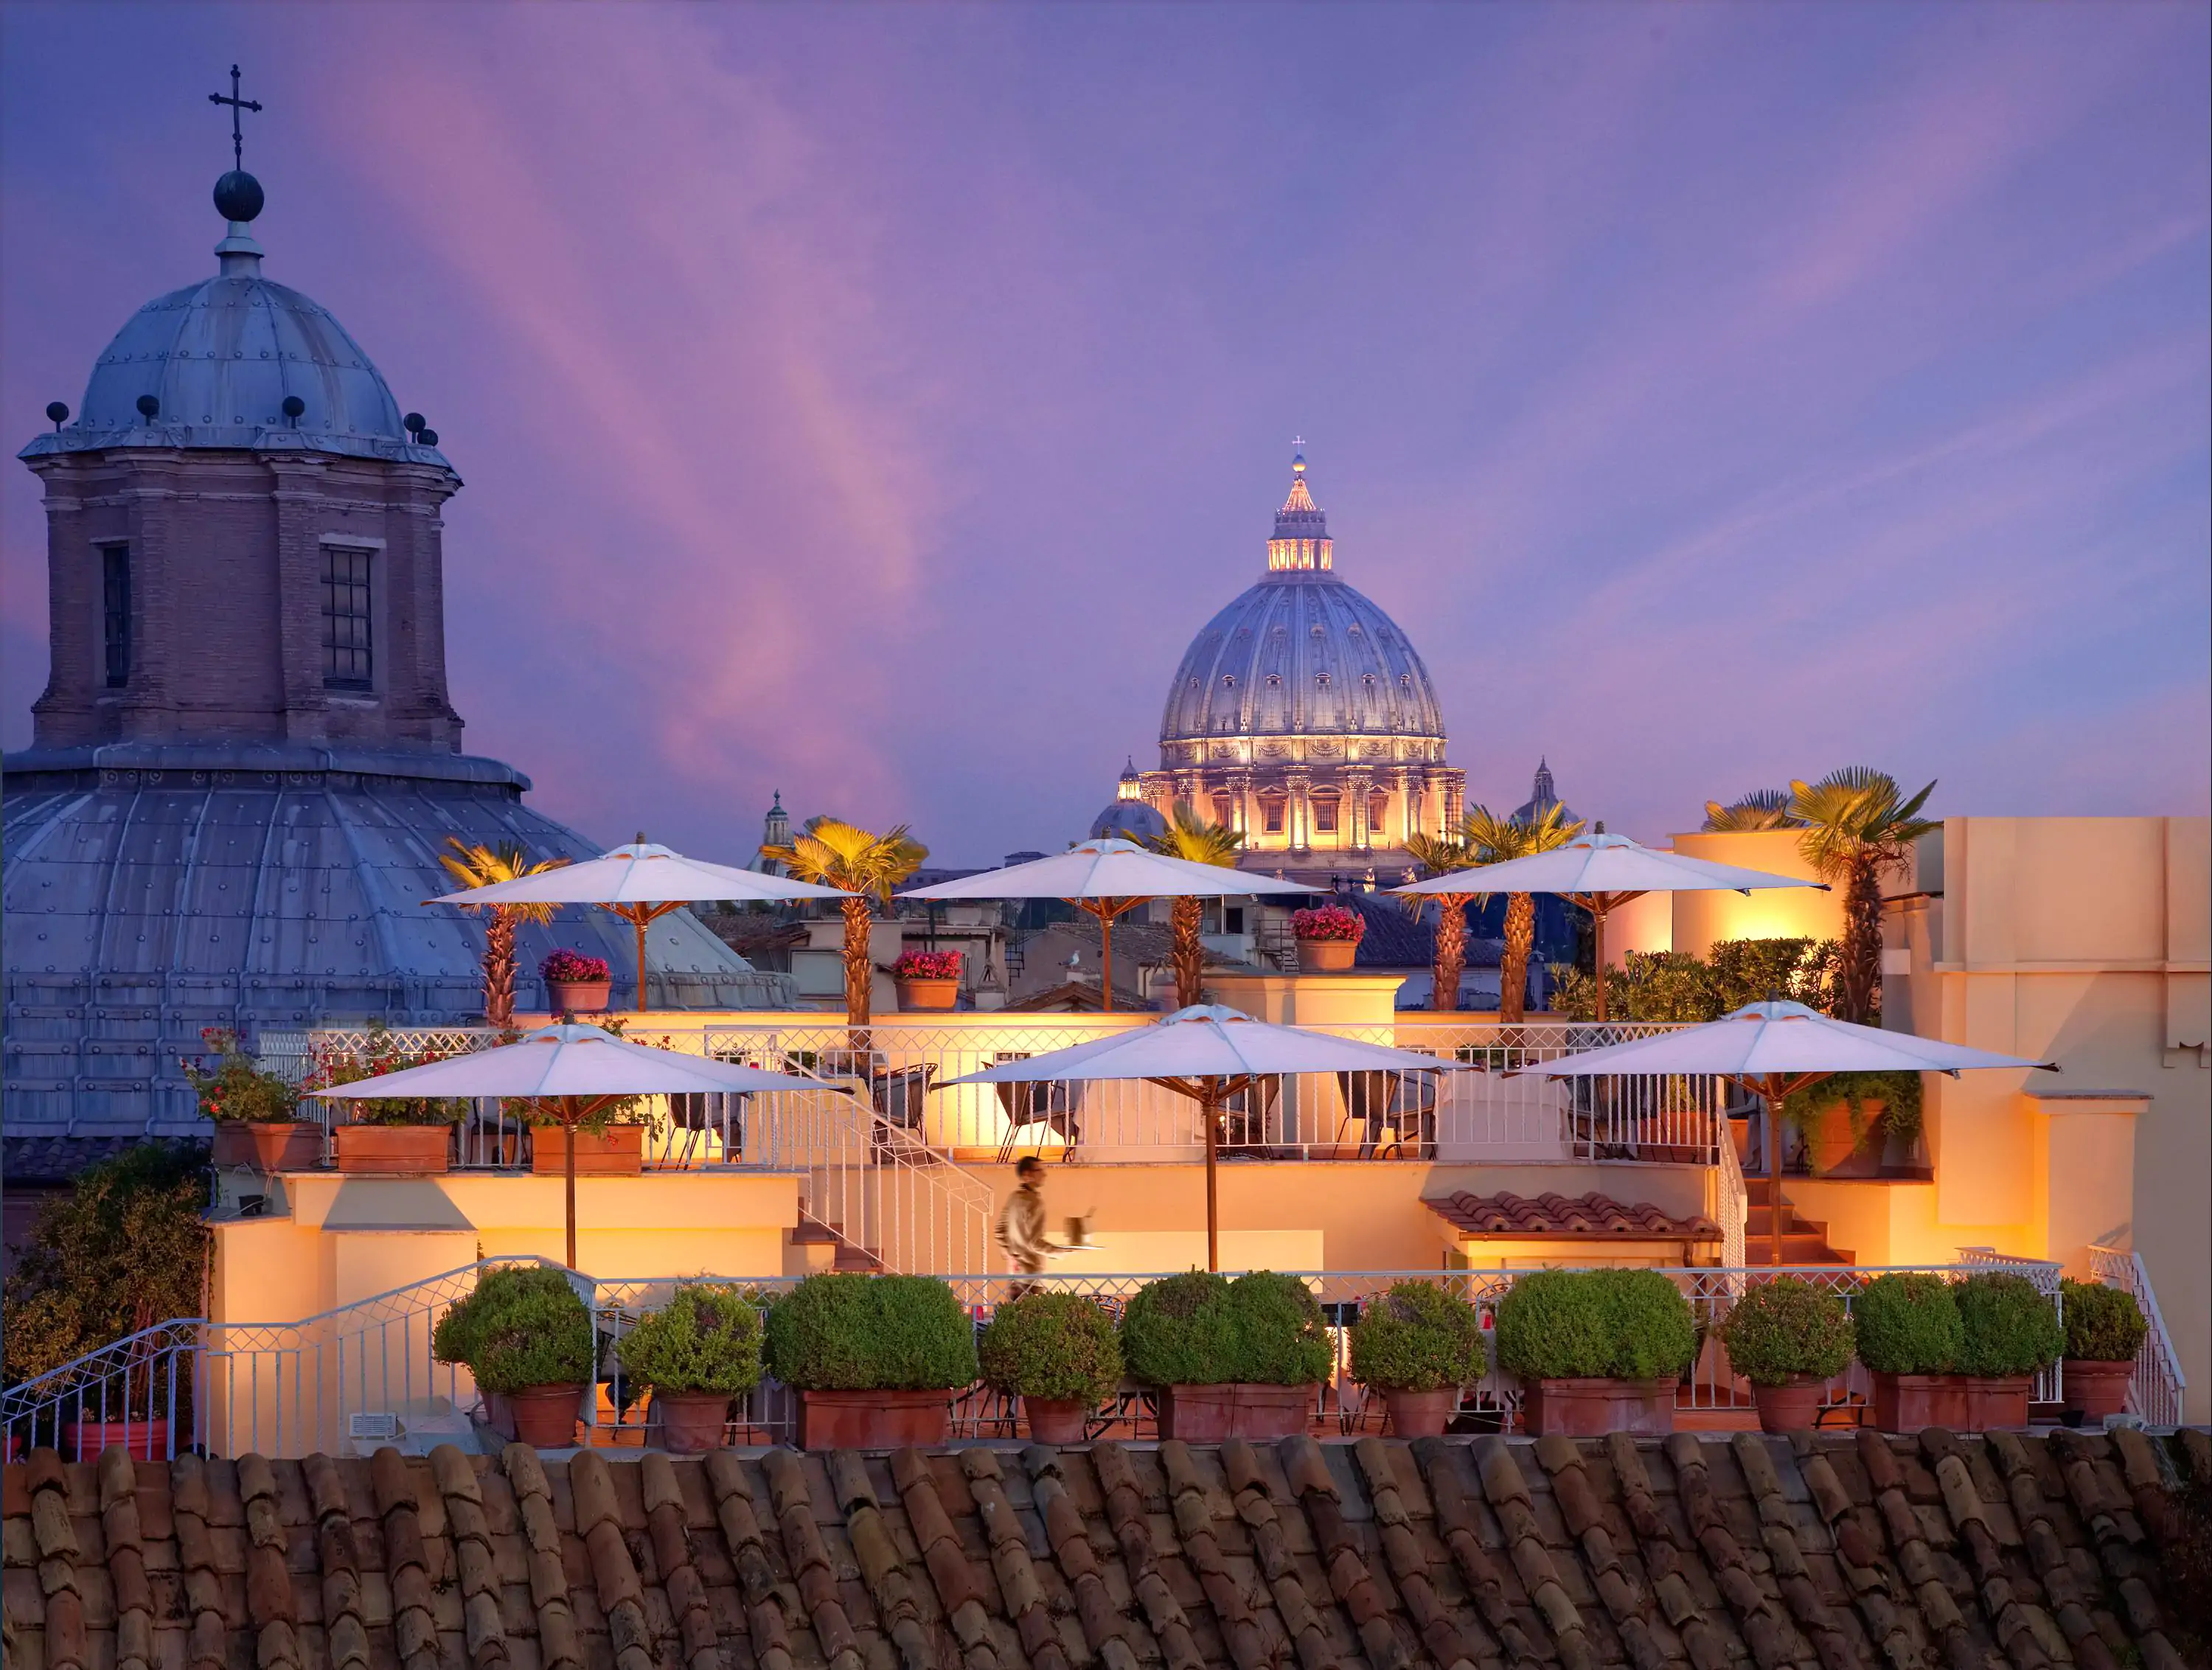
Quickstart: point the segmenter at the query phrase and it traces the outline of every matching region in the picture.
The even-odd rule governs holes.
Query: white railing
[[[1719,1163],[1714,1170],[1716,1218],[1723,1234],[1723,1265],[1739,1268],[1746,1265],[1746,1238],[1748,1212],[1747,1188],[1732,1135],[1723,1118],[1717,1151]]]
[[[2130,1411],[2151,1426],[2171,1427],[2182,1424],[2185,1406],[2185,1378],[2158,1305],[2147,1269],[2137,1252],[2093,1242],[2088,1248],[2091,1273],[2100,1283],[2127,1291],[2134,1297],[2148,1324],[2146,1337],[2138,1352],[2128,1393]]]

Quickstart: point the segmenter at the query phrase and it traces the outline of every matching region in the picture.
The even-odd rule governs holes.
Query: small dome
[[[1117,799],[1105,808],[1093,822],[1088,832],[1090,839],[1119,838],[1146,845],[1167,832],[1167,822],[1157,810],[1140,799]]]

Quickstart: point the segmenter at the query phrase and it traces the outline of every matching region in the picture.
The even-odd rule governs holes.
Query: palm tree
[[[1881,878],[1907,863],[1913,843],[1941,825],[1918,815],[1936,784],[1932,781],[1906,800],[1891,774],[1861,766],[1835,770],[1814,784],[1793,781],[1792,812],[1806,825],[1800,848],[1822,878],[1845,884],[1845,924],[1842,958],[1836,981],[1837,1014],[1840,1019],[1864,1024],[1875,1022],[1881,1008]]]
[[[1705,832],[1751,832],[1802,827],[1804,820],[1794,812],[1792,796],[1788,791],[1759,788],[1724,806],[1717,801],[1707,801]]]
[[[1497,817],[1479,805],[1470,809],[1462,820],[1462,842],[1481,866],[1561,847],[1583,830],[1581,821],[1565,822],[1564,808],[1555,802],[1529,823]],[[1509,1024],[1522,1022],[1525,1014],[1528,965],[1534,935],[1534,896],[1524,893],[1509,894],[1504,924],[1504,944],[1500,969],[1500,1020]]]
[[[490,1026],[504,1029],[513,1026],[515,974],[515,929],[522,922],[544,923],[551,920],[556,907],[549,902],[464,907],[490,910],[483,960],[486,1021]],[[462,887],[471,888],[509,881],[567,865],[571,861],[563,856],[536,862],[527,861],[525,849],[515,842],[465,843],[457,837],[448,835],[446,845],[453,851],[438,855],[441,865]]]
[[[1176,803],[1169,829],[1149,842],[1154,851],[1178,859],[1233,869],[1244,837],[1240,832],[1206,819],[1187,803]],[[1171,933],[1178,1007],[1188,1007],[1202,1002],[1202,901],[1198,896],[1177,896],[1172,902]]]
[[[927,859],[929,849],[909,838],[906,824],[879,835],[832,817],[819,816],[809,819],[799,835],[787,845],[763,845],[761,858],[782,865],[787,875],[842,890],[853,896],[842,902],[847,1015],[849,1028],[866,1028],[871,1020],[873,968],[869,944],[875,904],[888,902],[893,890]]]
[[[1457,1011],[1459,984],[1466,959],[1466,896],[1446,894],[1435,896],[1411,895],[1406,900],[1408,909],[1418,916],[1425,908],[1429,897],[1433,896],[1439,909],[1433,955],[1431,1011]],[[1403,843],[1408,853],[1431,878],[1472,867],[1478,860],[1463,841],[1410,833]]]

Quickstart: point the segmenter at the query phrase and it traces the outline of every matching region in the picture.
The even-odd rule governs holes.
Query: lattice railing
[[[2100,1282],[2128,1292],[2134,1297],[2148,1324],[2146,1337],[2138,1352],[2129,1389],[2129,1409],[2148,1424],[2165,1427],[2182,1424],[2185,1410],[2185,1378],[2141,1256],[2134,1251],[2093,1242],[2088,1248],[2091,1273]]]

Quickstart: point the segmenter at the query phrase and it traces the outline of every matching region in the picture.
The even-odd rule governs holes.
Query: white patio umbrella
[[[1606,916],[1613,909],[1652,891],[1732,890],[1747,893],[1759,888],[1828,888],[1826,884],[1739,867],[1650,848],[1627,837],[1606,834],[1601,822],[1595,830],[1547,852],[1454,872],[1392,890],[1401,895],[1553,894],[1586,908],[1594,919],[1596,1020],[1607,1018],[1607,970],[1604,938]]]
[[[1102,928],[1103,1008],[1113,1009],[1111,929],[1115,919],[1137,906],[1161,897],[1239,897],[1261,895],[1310,894],[1314,889],[1231,868],[1171,858],[1119,837],[1084,841],[1059,854],[902,893],[899,897],[919,900],[1058,898],[1098,919]]]
[[[568,1265],[575,1266],[575,1131],[579,1124],[622,1099],[647,1094],[733,1093],[823,1088],[819,1081],[629,1042],[595,1026],[558,1023],[538,1029],[517,1041],[308,1093],[331,1100],[494,1097],[526,1102],[556,1120],[563,1128]]]
[[[1966,1069],[2058,1069],[2054,1063],[2010,1057],[1912,1035],[1842,1022],[1796,1002],[1771,999],[1745,1006],[1721,1019],[1522,1068],[1523,1072],[1555,1078],[1634,1074],[1715,1076],[1761,1098],[1766,1109],[1765,1144],[1772,1194],[1772,1256],[1778,1265],[1781,1254],[1779,1108],[1784,1097],[1838,1073],[1864,1072],[1937,1072],[1954,1076]]]
[[[647,928],[652,920],[700,900],[784,901],[850,896],[840,890],[795,879],[689,859],[664,846],[647,843],[641,832],[635,843],[613,849],[597,859],[443,896],[423,902],[446,902],[470,906],[526,903],[593,903],[632,923],[636,933],[637,1011],[646,1011],[645,946]]]
[[[945,1084],[1131,1080],[1151,1083],[1199,1102],[1204,1138],[1209,1269],[1218,1269],[1216,1173],[1218,1119],[1224,1102],[1263,1079],[1309,1072],[1381,1071],[1401,1073],[1464,1070],[1457,1062],[1261,1021],[1227,1006],[1200,1005],[1171,1012],[1149,1026],[1095,1041],[1003,1063],[949,1082]]]

